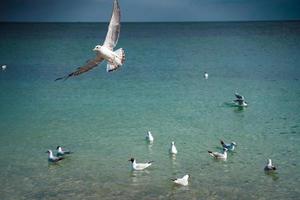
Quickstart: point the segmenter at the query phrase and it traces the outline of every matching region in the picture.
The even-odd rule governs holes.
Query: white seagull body
[[[146,163],[136,163],[136,160],[133,158],[132,158],[128,161],[131,161],[132,166],[132,170],[134,170],[138,171],[143,170],[147,168],[153,164],[151,163],[155,161],[150,161]]]
[[[177,154],[178,152],[174,142],[173,140],[171,143],[171,146],[169,150],[170,154]]]
[[[2,67],[1,67],[3,71],[6,70],[7,66],[6,65],[2,65]]]
[[[123,49],[121,48],[115,51],[113,50],[117,44],[119,38],[120,30],[120,21],[121,15],[118,0],[114,0],[113,9],[111,18],[106,37],[104,42],[103,45],[96,45],[94,49],[92,50],[96,52],[96,56],[95,58],[90,60],[84,65],[80,67],[75,71],[63,77],[57,78],[56,80],[66,79],[73,76],[77,76],[90,70],[97,66],[104,60],[108,61],[107,62],[107,72],[110,72],[115,70],[122,66],[125,60],[125,54]]]
[[[268,163],[265,167],[264,170],[267,171],[275,171],[276,169],[277,168],[273,165],[272,164],[272,160],[270,159],[268,159]]]
[[[220,140],[220,142],[223,148],[225,148],[229,150],[230,151],[234,151],[235,148],[237,144],[235,142],[231,142],[230,144],[223,143],[225,142],[222,140]]]
[[[70,154],[73,152],[64,149],[60,146],[57,146],[57,156],[64,156],[66,154]]]
[[[47,150],[46,154],[47,152],[48,154],[48,161],[51,162],[57,162],[65,158],[61,157],[58,157],[54,156],[51,150]]]
[[[227,151],[229,151],[225,148],[222,150],[224,150],[223,153],[217,152],[208,151],[209,154],[216,159],[226,160],[227,158]]]
[[[175,183],[179,185],[186,186],[188,185],[188,181],[189,175],[188,174],[182,177],[183,178],[171,179],[174,183]]]
[[[207,79],[208,79],[208,73],[206,71],[204,74],[204,78]]]
[[[248,105],[246,101],[245,100],[244,96],[240,95],[237,93],[235,93],[236,100],[234,100],[235,104],[236,102],[238,106],[245,107]]]
[[[154,138],[150,131],[148,131],[146,136],[146,140],[151,143],[154,141]]]

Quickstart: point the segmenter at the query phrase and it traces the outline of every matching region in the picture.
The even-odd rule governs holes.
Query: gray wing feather
[[[106,47],[107,47],[112,50],[117,44],[119,38],[120,30],[120,22],[121,14],[118,0],[114,0],[114,2],[112,14],[110,22],[104,44],[102,44]]]
[[[77,70],[67,75],[56,79],[55,81],[63,79],[65,80],[69,78],[69,77],[76,76],[77,76],[90,70],[97,66],[103,59],[104,58],[97,57],[97,58],[89,60],[86,64],[82,66],[77,68]]]

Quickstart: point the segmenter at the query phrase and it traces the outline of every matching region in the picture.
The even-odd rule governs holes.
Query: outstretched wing
[[[235,93],[236,98],[240,100],[244,100],[244,97],[243,96],[238,94],[239,93]]]
[[[67,75],[56,79],[55,81],[63,79],[65,80],[69,78],[69,77],[76,76],[77,76],[90,70],[97,66],[103,59],[104,58],[97,57],[97,58],[89,60],[86,64],[82,66],[77,68],[77,70]]]
[[[120,20],[121,16],[120,9],[119,5],[118,0],[114,0],[114,2],[112,14],[108,30],[103,46],[104,46],[112,50],[117,44],[120,32]]]

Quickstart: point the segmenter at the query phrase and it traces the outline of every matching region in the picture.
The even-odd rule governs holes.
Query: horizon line
[[[245,22],[245,23],[250,22],[300,22],[300,19],[281,19],[277,20],[276,19],[272,20],[225,20],[216,20],[198,21],[125,21],[120,23],[221,23],[219,22],[226,23]],[[101,22],[95,21],[37,21],[33,20],[35,21],[0,21],[0,23],[108,23],[110,22],[100,21]]]

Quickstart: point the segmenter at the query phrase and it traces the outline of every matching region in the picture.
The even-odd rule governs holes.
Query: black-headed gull
[[[171,179],[174,183],[179,184],[177,185],[187,186],[188,184],[189,175],[187,175],[189,174],[185,175],[181,178]]]
[[[56,150],[57,148],[57,156],[64,156],[66,154],[71,154],[72,152],[61,147],[62,146],[57,146]]]
[[[217,152],[208,151],[209,154],[216,159],[226,160],[227,158],[227,153],[228,149],[224,148],[223,149],[223,153]]]
[[[57,162],[65,158],[61,157],[58,157],[54,156],[51,150],[47,150],[46,153],[48,153],[48,161],[51,162]]]
[[[266,171],[275,171],[277,168],[272,164],[272,160],[270,159],[268,159],[268,162],[264,169]]]
[[[152,165],[152,163],[155,161],[150,161],[146,163],[136,163],[136,160],[134,158],[130,158],[132,159],[127,160],[131,162],[132,168],[133,170],[137,170],[137,171],[146,169],[147,168]]]
[[[171,146],[169,150],[170,154],[173,154],[174,155],[178,153],[177,149],[173,140],[171,143]]]
[[[221,139],[220,142],[223,148],[225,148],[229,150],[230,151],[234,151],[234,150],[237,145],[236,143],[232,141],[232,142],[228,144],[224,143],[223,139],[222,141]]]
[[[102,46],[100,45],[96,45],[94,49],[92,50],[96,52],[96,57],[90,60],[84,65],[80,67],[75,71],[65,76],[55,79],[58,80],[64,79],[65,80],[73,76],[77,76],[86,72],[94,68],[104,60],[108,61],[107,62],[107,72],[110,72],[115,70],[122,66],[125,61],[125,54],[124,49],[120,48],[115,51],[114,50],[114,49],[117,44],[119,38],[120,30],[120,23],[121,13],[119,4],[118,0],[114,0],[112,14],[106,37],[104,42]]]
[[[240,95],[237,93],[235,93],[236,100],[235,98],[234,102],[237,103],[238,106],[242,107],[246,107],[248,105],[246,101],[245,100],[244,96]]]

